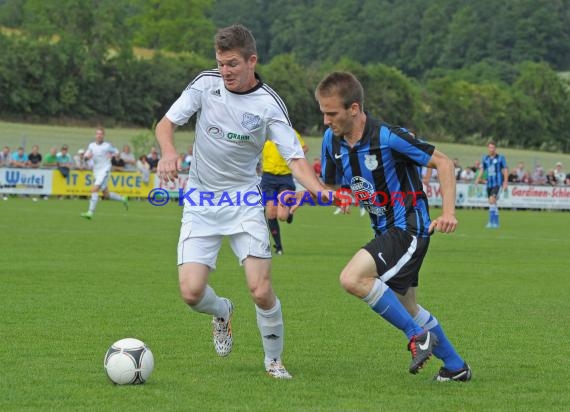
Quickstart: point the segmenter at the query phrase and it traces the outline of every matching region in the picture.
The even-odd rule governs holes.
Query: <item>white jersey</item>
[[[193,161],[190,166],[188,187],[220,193],[225,191],[230,193],[255,189],[258,182],[256,167],[266,139],[274,141],[283,157],[287,160],[304,157],[303,151],[290,124],[286,107],[280,97],[268,86],[259,79],[259,84],[249,91],[241,93],[236,93],[226,90],[218,69],[200,73],[189,85],[168,111],[166,117],[175,124],[180,125],[185,124],[191,116],[197,113],[197,119]]]
[[[166,117],[176,125],[183,125],[197,112],[197,119],[193,158],[185,190],[187,194],[192,189],[192,204],[185,198],[183,222],[192,222],[192,236],[226,235],[243,232],[254,233],[262,231],[267,235],[263,206],[256,199],[260,200],[256,167],[266,139],[273,140],[284,159],[304,158],[303,150],[290,123],[286,107],[279,96],[259,79],[259,84],[247,92],[235,93],[226,90],[218,69],[200,73],[189,85],[168,111]],[[213,193],[212,203],[204,202],[200,195],[209,192]],[[229,197],[229,202],[220,201]],[[241,198],[246,194],[246,199]]]
[[[86,156],[91,157],[93,164],[93,170],[95,174],[105,173],[111,170],[111,158],[113,154],[118,153],[118,150],[111,144],[107,142],[102,142],[100,145],[95,142],[89,144],[86,152]]]

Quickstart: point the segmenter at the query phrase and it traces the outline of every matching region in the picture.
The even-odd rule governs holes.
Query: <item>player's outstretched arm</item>
[[[432,167],[437,169],[442,197],[442,215],[431,222],[429,229],[430,232],[435,231],[446,233],[450,233],[455,231],[458,222],[455,216],[456,186],[455,169],[453,162],[444,153],[435,150],[427,166]]]

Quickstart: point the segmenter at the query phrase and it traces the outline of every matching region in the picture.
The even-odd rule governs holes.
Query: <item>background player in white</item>
[[[86,161],[92,158],[94,180],[91,191],[91,198],[89,202],[89,208],[87,212],[81,214],[81,216],[88,219],[92,219],[99,197],[99,191],[103,191],[103,198],[120,201],[128,211],[128,201],[127,197],[123,197],[116,193],[109,191],[107,186],[111,171],[111,157],[119,151],[111,144],[104,141],[105,130],[101,127],[96,129],[95,142],[90,143],[84,155]]]
[[[193,161],[190,168],[186,192],[197,189],[186,198],[178,247],[179,283],[182,299],[195,311],[212,315],[214,328],[214,346],[219,356],[228,356],[233,346],[231,327],[233,304],[229,299],[218,297],[208,282],[209,272],[214,270],[223,235],[229,236],[232,249],[244,268],[249,289],[256,308],[257,323],[261,334],[265,357],[265,369],[270,376],[287,379],[292,378],[281,362],[283,347],[283,322],[280,302],[273,292],[270,273],[271,259],[269,236],[262,204],[242,199],[238,207],[238,198],[245,193],[259,193],[256,167],[266,139],[273,141],[294,175],[306,189],[314,193],[324,189],[307,161],[288,118],[287,110],[282,100],[255,72],[257,57],[255,39],[248,29],[239,24],[218,30],[215,39],[215,48],[218,70],[203,71],[190,83],[157,126],[156,136],[161,148],[162,157],[158,165],[158,175],[165,180],[176,180],[179,156],[174,144],[174,133],[176,126],[184,124],[197,112],[197,119]],[[213,192],[216,205],[222,197],[232,199],[217,207],[200,203],[199,192]]]

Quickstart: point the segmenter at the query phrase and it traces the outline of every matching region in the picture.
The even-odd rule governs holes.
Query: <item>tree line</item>
[[[374,0],[297,2],[254,0],[101,0],[86,7],[82,0],[0,0],[0,24],[13,30],[4,29],[0,36],[0,117],[41,121],[55,118],[150,126],[161,117],[196,73],[215,66],[212,47],[215,28],[239,21],[251,28],[256,36],[261,60],[259,74],[285,99],[295,126],[307,134],[319,131],[322,119],[313,96],[314,87],[326,72],[333,70],[351,70],[361,79],[366,91],[365,109],[386,121],[414,129],[427,138],[475,144],[492,138],[507,146],[570,152],[570,83],[556,71],[570,69],[569,1],[470,2],[461,0],[406,1]],[[163,50],[145,59],[133,52],[133,45]]]

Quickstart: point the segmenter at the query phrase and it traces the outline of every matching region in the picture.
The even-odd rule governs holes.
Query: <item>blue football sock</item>
[[[436,318],[432,316],[429,312],[422,307],[418,305],[419,311],[414,320],[422,327],[432,332],[437,336],[439,341],[433,350],[433,354],[444,362],[444,367],[451,371],[456,371],[460,369],[464,366],[464,361],[457,352],[445,334],[441,326]]]
[[[404,332],[409,340],[416,335],[424,333],[424,331],[414,320],[402,304],[394,293],[385,283],[378,279],[376,279],[373,287],[370,293],[363,300],[369,304],[372,309],[391,324]]]

